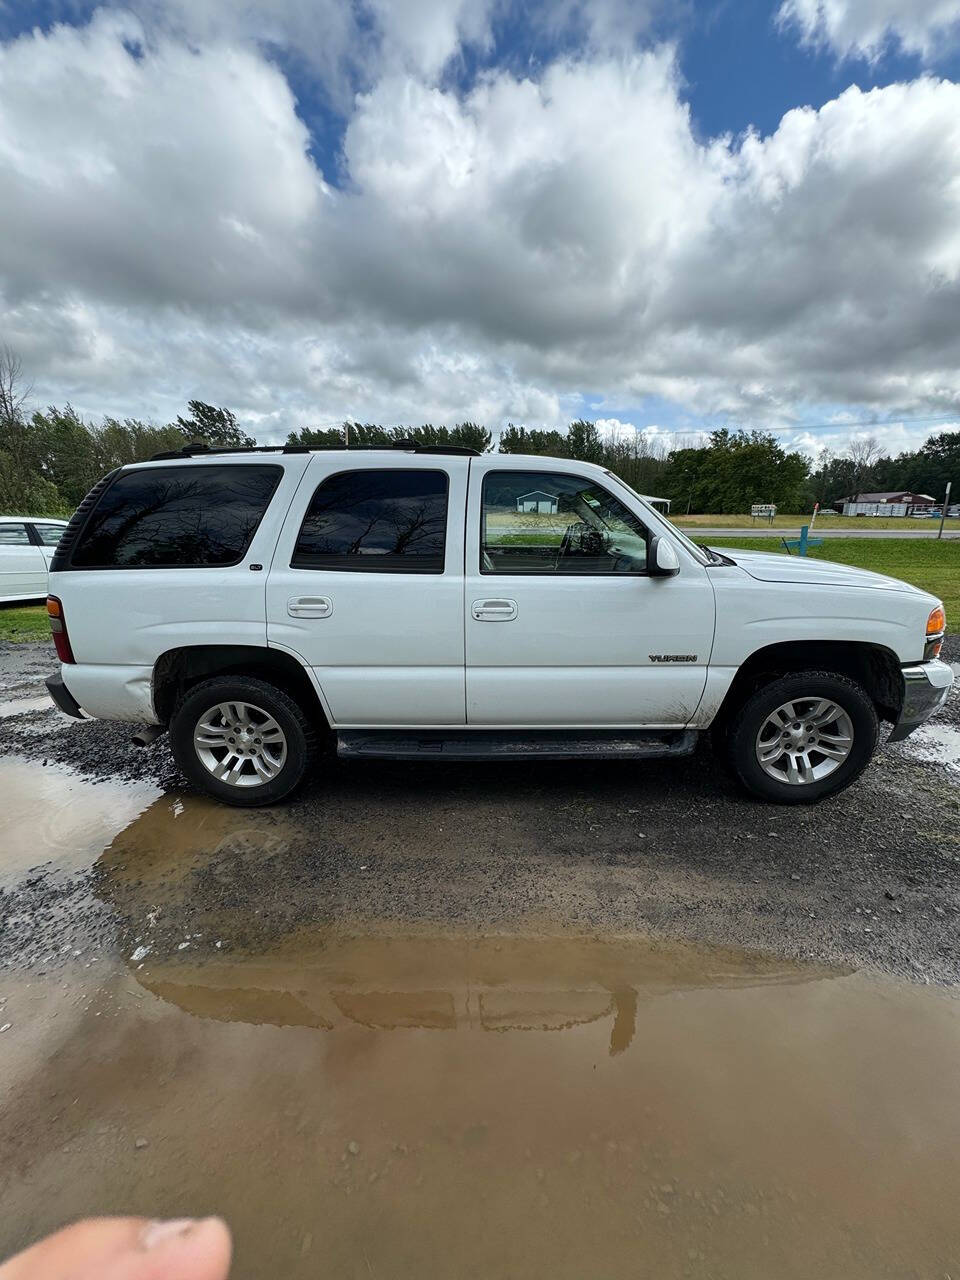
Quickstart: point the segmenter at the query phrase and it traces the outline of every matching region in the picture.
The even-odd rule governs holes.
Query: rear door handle
[[[512,599],[489,599],[474,601],[472,605],[472,617],[479,621],[508,621],[516,618],[518,611],[517,602]]]
[[[330,616],[333,611],[332,601],[326,597],[302,596],[288,599],[287,606],[287,611],[290,616],[301,618],[325,618]]]

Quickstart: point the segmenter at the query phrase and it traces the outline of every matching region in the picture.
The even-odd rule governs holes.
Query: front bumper
[[[72,718],[83,719],[84,717],[80,707],[66,686],[59,672],[45,679],[45,684],[52,699],[58,708],[64,713]]]
[[[954,678],[951,666],[937,659],[901,669],[904,689],[900,715],[887,742],[896,742],[905,738],[942,708],[948,698]]]

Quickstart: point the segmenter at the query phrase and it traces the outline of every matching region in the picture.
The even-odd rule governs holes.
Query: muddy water
[[[2,763],[0,802],[0,885],[11,885],[29,869],[45,864],[64,870],[80,870],[91,866],[111,838],[130,824],[160,793],[152,786],[110,782],[94,786],[66,770],[38,762],[7,758]]]
[[[908,755],[925,762],[940,764],[960,773],[960,729],[953,726],[934,722],[918,729],[906,742],[905,749]]]
[[[302,895],[296,865],[322,843],[301,809],[247,814],[142,788],[89,784],[7,760],[2,771],[4,874],[40,861],[91,872],[91,888],[124,923],[122,958],[0,975],[0,1084],[0,1257],[72,1217],[93,1213],[224,1214],[238,1239],[234,1280],[268,1277],[560,1277],[875,1279],[960,1276],[960,1002],[952,993],[814,965],[794,966],[752,951],[663,942],[635,935],[580,936],[571,917],[529,919],[489,934],[441,920],[350,918],[348,901],[334,923],[312,923],[292,933],[261,922],[245,947],[241,927],[272,894]],[[324,852],[366,875],[377,868],[362,845]],[[206,904],[190,915],[199,884]]]
[[[332,931],[298,939],[271,955],[167,963],[48,981],[5,979],[5,1019],[13,1024],[0,1043],[1,1251],[18,1245],[67,1217],[94,1212],[224,1213],[237,1235],[236,1277],[604,1276],[857,1277],[943,1276],[960,1269],[960,1009],[952,996],[780,965],[749,954],[621,939],[373,933],[357,937]]]
[[[16,716],[37,711],[47,711],[51,709],[51,699],[47,696],[19,696],[15,698],[0,701],[0,718]]]

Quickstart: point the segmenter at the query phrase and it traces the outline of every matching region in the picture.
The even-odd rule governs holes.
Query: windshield
[[[665,515],[654,507],[640,494],[622,479],[611,472],[607,472],[635,498],[642,504],[646,511],[650,512],[669,527],[671,532],[696,559],[702,564],[708,564],[711,558],[702,547],[695,543]]]

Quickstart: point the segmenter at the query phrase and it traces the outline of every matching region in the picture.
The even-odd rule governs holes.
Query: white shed
[[[517,511],[544,514],[556,514],[558,510],[558,496],[544,491],[536,490],[519,496],[516,500]]]

